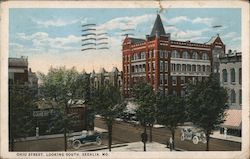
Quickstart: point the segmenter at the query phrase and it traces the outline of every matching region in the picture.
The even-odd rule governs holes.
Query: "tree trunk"
[[[152,129],[153,125],[151,123],[150,125],[150,142],[152,142]]]
[[[206,147],[206,151],[209,151],[209,142],[210,136],[208,135],[210,135],[209,131],[206,131],[206,141],[207,139]]]
[[[142,142],[144,143],[144,150],[146,153],[146,141]],[[147,133],[146,130],[146,126],[144,126],[144,133],[146,134]]]
[[[171,131],[173,142],[173,150],[175,150],[175,129],[172,129]]]
[[[65,125],[64,132],[64,150],[66,153],[67,149],[67,140],[66,131],[66,127]]]
[[[112,122],[110,123],[108,123],[107,127],[108,125],[108,147],[110,152],[111,152],[112,138]]]

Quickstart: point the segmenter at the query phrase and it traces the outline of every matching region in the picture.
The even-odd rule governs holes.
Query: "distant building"
[[[157,15],[153,28],[150,35],[146,35],[146,39],[133,38],[128,36],[124,39],[122,46],[123,78],[123,88],[125,97],[129,97],[131,88],[137,83],[142,80],[149,82],[153,86],[154,90],[159,92],[164,95],[173,94],[173,95],[184,96],[185,92],[185,84],[190,81],[194,82],[203,80],[209,76],[213,72],[218,73],[219,65],[218,56],[221,56],[225,54],[225,46],[219,36],[212,37],[211,40],[206,43],[195,43],[188,41],[179,41],[171,39],[171,34],[165,32],[164,27],[161,20],[160,15]]]
[[[13,84],[26,85],[27,87],[28,83],[28,58],[23,56],[20,58],[9,58],[9,71],[8,69],[9,77],[9,85]]]
[[[90,75],[90,83],[91,87],[96,89],[97,88],[102,87],[100,86],[105,86],[106,84],[110,84],[122,90],[122,72],[121,72],[115,67],[114,66],[111,72],[107,72],[104,68],[100,68],[100,71],[97,73],[95,73],[94,69],[93,71]]]
[[[242,112],[242,57],[241,52],[233,51],[229,50],[228,54],[219,58],[220,64],[220,82],[222,86],[228,90],[228,99],[229,111],[228,109],[227,114],[226,121],[220,126],[222,126],[222,130],[220,131],[224,132],[224,128],[228,128],[227,129],[228,134],[236,135],[237,136],[241,136]]]
[[[9,58],[9,71],[8,69],[9,77],[9,86],[13,85],[13,84],[21,86],[24,86],[28,88],[32,96],[35,97],[38,93],[38,79],[35,73],[30,70],[32,69],[28,67],[28,57],[21,56],[23,57],[19,58]]]

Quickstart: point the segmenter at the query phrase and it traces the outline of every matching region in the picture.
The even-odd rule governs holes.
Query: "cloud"
[[[198,17],[194,19],[193,18],[192,23],[197,24],[205,24],[211,26],[213,21],[213,18],[204,18]]]
[[[177,16],[179,17],[172,18],[168,20],[167,20],[169,24],[174,24],[179,23],[185,21],[192,21],[185,16]]]
[[[79,44],[79,50],[80,48],[80,44],[81,38],[80,36],[70,35],[69,35],[65,37],[56,37],[54,38],[50,37],[48,33],[44,32],[39,32],[29,35],[24,34],[26,33],[21,33],[17,34],[17,36],[20,40],[24,40],[31,41],[34,48],[40,48],[41,50],[48,49],[65,49],[63,50],[77,49],[72,45]]]
[[[174,36],[172,36],[176,39],[189,39],[197,37],[201,37],[203,33],[209,30],[210,29],[203,29],[199,30],[185,30],[187,31],[180,30],[173,33]]]
[[[43,20],[32,19],[32,21],[36,23],[36,24],[46,28],[51,27],[62,27],[68,25],[74,24],[80,21],[80,19],[67,20],[65,19],[57,18],[59,19],[54,19],[42,21]]]
[[[148,14],[140,16],[123,17],[115,18],[111,20],[110,20],[103,24],[99,26],[98,25],[98,29],[104,30],[109,31],[107,30],[122,29],[135,29],[139,24],[144,23],[155,18],[155,15],[153,14]]]

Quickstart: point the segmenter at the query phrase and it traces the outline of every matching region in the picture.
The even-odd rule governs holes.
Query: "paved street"
[[[113,135],[113,139],[126,143],[127,142],[133,142],[140,141],[140,134],[142,133],[143,129],[139,126],[134,126],[130,124],[122,122],[116,122],[113,126],[113,131],[114,129]],[[241,143],[216,139],[211,138],[210,141],[210,150],[219,151],[239,151],[241,148]],[[176,147],[183,150],[194,151],[205,151],[206,147],[206,144],[200,143],[196,145],[195,145],[190,141],[181,141],[180,138],[180,130],[177,130],[176,135]],[[158,142],[166,145],[166,141],[170,138],[170,132],[168,129],[164,128],[153,128],[153,141]],[[95,122],[95,126],[98,127],[106,129],[105,123],[99,118],[96,118]]]
[[[139,125],[135,125],[119,121],[116,121],[113,126],[113,142],[114,146],[118,144],[119,145],[123,146],[128,143],[137,142],[141,142],[140,135],[144,130]],[[15,150],[18,151],[64,151],[64,141],[63,137],[56,137],[58,138],[42,139],[38,140],[28,141],[17,142],[15,145]],[[210,141],[210,150],[219,151],[239,151],[241,148],[241,143],[211,138]],[[176,148],[181,150],[192,151],[204,151],[206,148],[206,144],[200,143],[196,145],[191,142],[193,141],[180,141],[180,130],[178,129],[176,133]],[[166,142],[170,137],[170,131],[165,128],[153,128],[153,141],[163,144],[166,144]],[[103,142],[102,145],[98,146],[95,144],[88,144],[81,147],[78,151],[90,151],[96,149],[102,149],[107,147],[107,134],[104,134]],[[106,126],[103,120],[97,117],[95,121],[95,126],[101,128],[106,129]],[[76,150],[70,149],[67,151],[74,151]]]

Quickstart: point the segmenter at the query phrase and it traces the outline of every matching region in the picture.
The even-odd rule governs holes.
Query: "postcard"
[[[33,158],[153,158],[249,158],[249,22],[249,3],[244,1],[94,1],[6,1],[1,3],[1,116],[1,131],[0,135],[1,147],[0,158]]]

